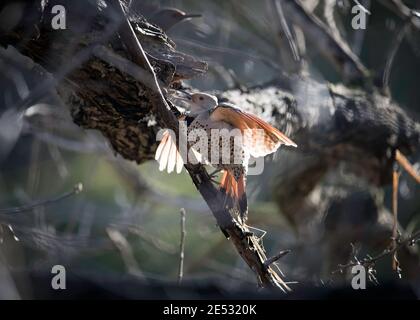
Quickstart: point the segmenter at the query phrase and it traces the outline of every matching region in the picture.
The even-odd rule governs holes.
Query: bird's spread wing
[[[181,173],[184,163],[181,155],[177,149],[175,136],[174,138],[168,130],[163,133],[162,139],[157,149],[155,154],[155,158],[159,164],[159,170],[162,171],[166,169],[168,173],[172,173],[175,169],[177,173]]]
[[[214,121],[223,121],[239,129],[243,132],[244,145],[249,149],[250,154],[255,157],[260,157],[274,152],[283,144],[290,146],[296,147],[296,144],[284,134],[274,127],[256,116],[245,112],[239,109],[223,105],[218,105],[212,112],[210,118]]]

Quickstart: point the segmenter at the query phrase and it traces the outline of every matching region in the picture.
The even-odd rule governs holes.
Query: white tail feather
[[[169,174],[176,170],[177,173],[181,173],[184,163],[182,157],[178,151],[175,141],[169,131],[165,131],[163,135],[162,139],[157,149],[155,154],[155,158],[159,164],[159,170],[164,172],[165,168]]]
[[[168,159],[167,168],[167,172],[170,173],[175,169],[177,153],[177,148],[175,143],[171,143],[171,147]]]

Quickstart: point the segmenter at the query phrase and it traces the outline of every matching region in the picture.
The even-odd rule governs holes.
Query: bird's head
[[[174,98],[180,100],[188,102],[189,106],[190,114],[197,115],[205,111],[210,111],[214,109],[218,105],[218,101],[217,97],[206,93],[195,93],[191,94],[185,91],[180,90]],[[179,95],[180,92],[183,95]]]
[[[198,113],[214,109],[218,104],[218,100],[215,96],[205,93],[195,93],[191,95],[191,103],[190,101],[191,108],[191,112],[194,113]]]

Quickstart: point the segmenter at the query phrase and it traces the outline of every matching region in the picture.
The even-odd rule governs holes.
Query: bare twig
[[[173,255],[177,254],[177,250],[174,245],[173,247],[172,245],[165,242],[153,235],[148,233],[144,228],[138,225],[126,225],[122,224],[118,226],[122,228],[123,229],[127,229],[127,233],[128,232],[137,236],[142,240],[152,246],[156,249],[168,254]]]
[[[232,48],[216,46],[217,45],[211,45],[194,40],[187,39],[175,37],[174,40],[178,43],[201,51],[207,54],[212,53],[216,54],[218,53],[222,55],[230,55],[234,57],[241,57],[249,60],[255,62],[260,62],[264,64],[269,67],[279,71],[283,71],[282,69],[276,62],[261,55],[250,53],[236,49]]]
[[[363,5],[359,0],[353,0],[356,5],[360,8],[366,13],[370,15],[372,13],[367,9],[368,5]],[[367,1],[369,5],[369,1],[371,0],[362,0],[362,2],[363,2]]]
[[[402,168],[418,183],[420,183],[420,176],[413,167],[405,156],[398,150],[396,150],[395,157],[395,159]]]
[[[397,168],[393,170],[392,189],[392,210],[393,216],[392,241],[391,246],[380,254],[374,257],[368,257],[361,260],[357,259],[356,254],[353,254],[353,260],[355,261],[344,265],[339,265],[339,269],[332,272],[332,274],[343,271],[345,269],[357,265],[362,265],[371,269],[377,261],[389,255],[392,255],[392,267],[398,274],[401,278],[401,271],[397,255],[399,249],[407,245],[412,245],[420,240],[420,231],[415,232],[412,236],[407,238],[404,240],[399,239],[398,230],[398,189],[400,174]],[[395,161],[415,179],[419,184],[420,180],[420,177],[404,155],[398,150],[396,150],[395,157]]]
[[[407,6],[400,0],[379,0],[380,3],[389,9],[390,9],[390,11],[398,16],[402,19],[406,21],[409,21],[411,25],[418,29],[420,29],[420,16],[419,12],[415,11],[416,10],[411,9]]]
[[[397,244],[394,248],[390,249],[386,249],[379,254],[373,257],[367,256],[369,257],[360,260],[355,257],[354,258],[355,261],[350,262],[346,264],[340,264],[337,269],[330,273],[333,274],[341,273],[345,270],[354,266],[358,265],[362,265],[366,267],[371,267],[375,265],[377,261],[383,258],[393,254],[402,248],[408,245],[413,245],[420,240],[420,230],[414,233],[409,237],[403,240],[399,240]]]
[[[366,29],[360,29],[353,33],[353,39],[352,50],[356,55],[360,56],[363,44],[367,31]],[[369,11],[371,3],[371,0],[363,0],[361,4],[358,0],[354,0],[355,3],[367,14],[365,15],[366,19],[366,23],[368,23],[368,20],[370,15],[370,11]]]
[[[323,15],[331,33],[338,39],[342,40],[341,34],[334,17],[334,12],[336,8],[337,4],[337,1],[333,0],[328,0],[324,1],[324,6]]]
[[[186,212],[184,208],[181,208],[180,212],[181,216],[181,232],[180,245],[179,264],[178,281],[179,285],[182,281],[183,275],[184,259],[185,241],[186,232],[185,225],[186,216]]]
[[[246,226],[238,223],[231,215],[228,208],[224,207],[223,195],[215,187],[212,183],[210,177],[202,165],[197,165],[185,164],[185,167],[190,175],[195,185],[207,203],[216,219],[219,226],[227,237],[231,239],[241,256],[245,260],[252,270],[257,273],[262,285],[268,287],[277,287],[285,291],[290,289],[273,269],[264,267],[265,255],[263,248],[258,243],[258,239],[250,232]],[[154,79],[153,88],[153,92],[149,97],[155,109],[158,120],[163,126],[172,130],[177,136],[177,140],[186,141],[185,137],[180,137],[180,133],[178,129],[179,124],[166,101],[158,82],[154,71],[139,40],[138,40],[130,23],[125,16],[124,8],[119,0],[109,1],[114,9],[120,14],[123,22],[120,28],[120,35],[134,61],[142,66],[152,74]]]
[[[394,169],[393,172],[393,180],[392,205],[393,221],[392,238],[392,246],[393,248],[397,246],[398,228],[398,190],[400,173],[398,169]],[[393,252],[392,266],[394,270],[398,270],[399,268],[399,263],[397,257],[397,251]]]
[[[17,207],[6,208],[0,209],[0,214],[8,214],[19,213],[29,211],[34,209],[38,207],[49,205],[65,199],[79,193],[83,190],[83,186],[81,183],[77,183],[72,190],[65,193],[54,198],[36,202],[28,205]]]
[[[397,246],[398,228],[398,189],[400,173],[398,169],[394,169],[393,174],[393,184],[392,205],[392,209],[394,220],[392,236],[392,245],[394,248]],[[405,156],[398,150],[396,150],[395,155],[395,161],[399,164],[415,179],[417,183],[420,183],[420,176],[416,172]],[[393,254],[393,258],[392,265],[393,269],[397,271],[400,276],[400,271],[399,262],[397,256],[397,250]]]
[[[383,89],[385,93],[389,94],[389,80],[392,67],[396,54],[397,53],[401,43],[410,25],[408,23],[404,23],[397,35],[396,35],[394,40],[390,48],[390,51],[388,55],[385,67],[383,72],[382,79],[382,89]]]
[[[291,252],[291,250],[282,250],[284,251],[280,251],[279,253],[272,257],[266,260],[264,264],[267,268],[268,267],[272,264]]]
[[[152,75],[143,68],[137,64],[136,64],[117,54],[116,54],[105,46],[96,46],[93,51],[94,55],[113,66],[117,68],[121,71],[130,75],[134,78],[139,80],[150,89],[154,90],[154,80]],[[160,86],[165,86],[162,82],[158,80]]]
[[[116,229],[112,228],[107,228],[106,231],[109,237],[116,247],[120,252],[125,265],[129,273],[138,277],[144,277],[143,273],[141,272],[138,264],[134,256],[133,251],[130,245],[127,240],[121,232]]]
[[[295,70],[299,70],[300,66],[301,59],[299,50],[295,40],[291,31],[288,23],[285,17],[281,2],[277,0],[271,0],[270,10],[272,9],[276,17],[276,21],[278,25],[279,30],[276,30],[280,39],[280,45],[282,50],[286,42],[289,47],[289,51],[291,54],[291,58],[287,59],[288,61],[284,61],[284,64],[288,62],[294,64]],[[281,35],[285,35],[286,41],[282,39]],[[280,50],[280,54],[284,51]]]
[[[306,37],[316,46],[324,56],[335,64],[346,79],[352,81],[365,81],[369,76],[369,72],[347,45],[335,37],[325,24],[314,15],[304,8],[299,0],[285,0],[283,6],[285,13],[290,20],[291,21],[301,27],[304,32]]]

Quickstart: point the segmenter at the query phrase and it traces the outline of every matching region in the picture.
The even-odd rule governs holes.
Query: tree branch
[[[409,237],[403,240],[398,242],[392,249],[387,249],[377,255],[373,257],[368,257],[361,260],[356,258],[354,262],[350,262],[346,264],[339,265],[338,268],[331,273],[332,274],[342,273],[346,269],[350,268],[357,265],[362,265],[368,268],[373,266],[380,260],[388,256],[395,254],[399,250],[408,245],[413,245],[420,240],[420,231],[417,231]]]
[[[275,271],[270,267],[267,268],[264,263],[266,259],[263,247],[259,244],[257,239],[248,229],[245,225],[240,225],[231,215],[228,208],[223,206],[223,195],[216,189],[212,183],[209,175],[201,164],[196,165],[184,164],[198,190],[209,206],[214,215],[219,226],[227,237],[231,239],[242,258],[246,261],[250,268],[256,272],[262,285],[266,287],[277,287],[285,291],[290,289]],[[142,63],[153,76],[154,80],[153,87],[153,93],[149,94],[153,106],[157,116],[165,127],[170,129],[177,134],[178,141],[181,140],[178,123],[167,102],[159,86],[156,75],[151,65],[141,44],[133,30],[131,24],[125,16],[124,8],[119,0],[111,0],[113,7],[120,14],[123,22],[120,29],[120,35],[130,54],[136,62]],[[187,141],[185,137],[183,141]]]
[[[304,31],[305,35],[320,51],[326,58],[334,64],[343,75],[345,79],[351,82],[365,82],[369,76],[369,72],[347,45],[333,35],[333,34],[324,23],[313,14],[307,11],[302,5],[299,0],[285,0],[283,6],[286,15],[291,22],[299,26]]]

